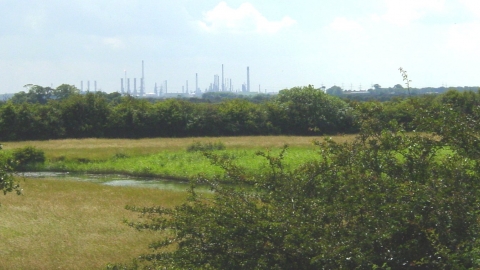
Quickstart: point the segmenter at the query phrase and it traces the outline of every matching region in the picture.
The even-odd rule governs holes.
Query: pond
[[[17,176],[33,179],[40,178],[48,178],[69,180],[74,181],[99,183],[97,184],[112,186],[137,187],[148,188],[153,188],[176,191],[186,191],[190,186],[189,181],[170,180],[154,178],[130,176],[117,174],[85,174],[79,173],[57,172],[25,172],[17,174]],[[197,191],[201,191],[206,192],[210,190],[207,187],[197,187]]]

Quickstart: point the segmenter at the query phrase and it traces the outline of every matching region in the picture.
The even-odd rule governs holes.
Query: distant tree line
[[[350,106],[339,98],[328,95],[312,86],[294,88],[282,91],[274,98],[267,98],[263,101],[240,98],[227,99],[216,102],[194,102],[184,99],[151,100],[122,96],[118,93],[108,94],[99,92],[82,94],[73,86],[63,85],[55,89],[38,86],[31,86],[28,92],[22,92],[0,105],[0,141],[21,140],[43,140],[48,139],[97,137],[110,138],[176,137],[193,136],[222,136],[279,134],[302,135],[348,133],[356,131],[353,112]]]
[[[371,88],[366,90],[360,91],[343,89],[343,88],[336,85],[326,89],[327,94],[333,95],[344,99],[364,101],[370,100],[387,101],[395,98],[402,97],[412,96],[427,95],[436,95],[444,93],[450,90],[456,90],[460,92],[469,91],[476,91],[480,88],[477,86],[459,86],[454,88],[444,87],[434,87],[414,88],[410,88],[408,92],[401,84],[397,84],[392,87],[383,87],[378,84],[374,84]]]
[[[321,89],[316,89],[312,86],[296,87],[280,91],[278,95],[271,97],[262,96],[257,100],[253,97],[248,99],[235,97],[222,99],[222,95],[210,95],[221,99],[200,102],[186,99],[174,99],[158,100],[140,99],[115,93],[108,94],[100,92],[81,94],[74,86],[62,85],[54,89],[48,87],[30,86],[29,92],[20,92],[7,102],[0,103],[0,141],[57,139],[64,138],[86,138],[90,137],[109,138],[179,137],[194,136],[284,135],[316,135],[346,133],[355,133],[359,131],[359,119],[367,116],[381,125],[386,125],[394,119],[408,130],[423,129],[412,121],[419,110],[413,108],[410,99],[414,99],[420,108],[433,108],[447,103],[466,113],[472,113],[479,104],[480,96],[479,92],[451,90],[441,95],[424,95],[407,98],[398,97],[387,102],[346,100],[327,94]]]

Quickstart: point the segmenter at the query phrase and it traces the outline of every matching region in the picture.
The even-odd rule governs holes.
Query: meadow
[[[270,151],[277,154],[283,145],[288,145],[289,147],[285,155],[285,163],[289,166],[295,166],[318,157],[317,148],[311,143],[315,140],[322,140],[322,137],[274,136],[244,136],[246,137],[198,138],[164,138],[131,140],[123,139],[105,139],[61,140],[10,142],[3,144],[6,151],[27,146],[33,146],[45,152],[47,160],[45,165],[36,170],[51,171],[82,172],[95,173],[117,173],[142,176],[151,176],[175,179],[186,179],[200,173],[212,176],[221,172],[220,168],[211,165],[209,160],[199,151],[187,152],[187,147],[195,143],[216,143],[220,142],[226,146],[225,150],[216,151],[216,154],[234,159],[237,164],[246,168],[251,171],[257,172],[266,168],[267,164],[265,159],[256,155],[256,151]],[[354,135],[334,136],[335,141],[339,142],[353,139]]]
[[[159,235],[149,231],[136,231],[123,223],[123,219],[134,219],[136,214],[124,209],[125,205],[153,206],[157,205],[168,207],[180,204],[186,197],[186,192],[139,188],[106,186],[93,183],[51,179],[19,179],[24,194],[20,196],[12,194],[0,197],[0,258],[0,269],[104,269],[108,263],[129,263],[134,256],[148,252],[147,243]],[[285,157],[287,164],[294,165],[318,155],[311,141],[323,139],[319,137],[297,137],[279,136],[277,137],[245,137],[157,139],[123,140],[96,139],[8,142],[3,144],[5,151],[9,151],[26,146],[33,146],[44,151],[47,158],[45,169],[74,171],[121,172],[132,174],[143,174],[147,172],[144,168],[150,168],[147,173],[173,177],[184,178],[200,172],[209,173],[219,172],[219,169],[209,164],[208,160],[199,152],[187,152],[185,148],[196,142],[208,143],[221,141],[227,148],[217,153],[232,156],[242,165],[253,170],[262,168],[267,164],[262,158],[255,155],[255,151],[270,150],[277,153],[285,143],[290,146]],[[353,136],[338,136],[333,139],[339,141],[351,140]]]
[[[155,189],[116,187],[106,186],[92,183],[43,179],[27,179],[20,182],[23,189],[23,195],[19,196],[11,194],[0,197],[0,258],[0,269],[104,269],[107,263],[130,262],[133,257],[148,251],[147,245],[157,234],[148,231],[140,232],[133,229],[124,224],[122,220],[135,218],[136,214],[124,209],[124,205],[131,204],[146,206],[161,205],[167,207],[179,204],[187,197],[185,192],[166,191]]]

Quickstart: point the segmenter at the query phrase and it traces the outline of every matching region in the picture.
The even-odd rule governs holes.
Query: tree
[[[218,107],[218,112],[222,122],[216,124],[220,124],[224,132],[223,135],[257,135],[266,131],[264,125],[266,116],[264,112],[258,109],[259,106],[248,101],[240,99],[232,99],[221,103]]]
[[[334,134],[340,132],[349,132],[354,126],[351,116],[348,104],[337,97],[333,97],[325,93],[320,89],[316,89],[310,85],[306,87],[295,87],[290,90],[281,90],[274,101],[283,112],[275,112],[276,117],[272,117],[272,124],[281,128],[282,133],[287,134],[296,134],[300,135],[315,134]]]
[[[343,94],[343,89],[341,87],[337,86],[333,86],[329,88],[326,91],[327,94],[337,96],[342,96]]]
[[[12,140],[16,139],[16,135],[15,133],[16,129],[17,115],[15,108],[15,107],[12,103],[8,102],[7,103],[6,105],[1,107],[0,110],[0,139],[3,140]]]
[[[53,95],[56,99],[61,100],[62,100],[66,99],[72,95],[79,94],[80,92],[80,90],[75,87],[76,86],[66,84],[62,84],[55,89],[53,91]]]
[[[88,93],[85,95],[72,95],[60,104],[61,116],[66,136],[72,138],[98,137],[102,137],[106,131],[107,121],[110,111],[106,100],[100,95],[92,93]]]

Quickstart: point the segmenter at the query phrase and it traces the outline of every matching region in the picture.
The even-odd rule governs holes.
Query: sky
[[[250,68],[251,91],[274,92],[290,87],[310,85],[330,87],[336,85],[348,90],[368,89],[375,83],[387,88],[403,83],[399,68],[407,70],[412,87],[430,87],[480,86],[480,0],[305,0],[300,1],[274,0],[226,1],[211,0],[0,0],[2,11],[0,18],[0,94],[26,91],[28,84],[55,87],[65,83],[80,87],[82,80],[85,91],[89,80],[91,91],[96,80],[98,89],[109,93],[121,90],[120,79],[126,76],[132,80],[142,76],[142,60],[144,61],[146,92],[153,92],[154,86],[168,80],[168,92],[181,92],[187,81],[191,92],[195,87],[195,74],[198,74],[199,88],[203,90],[212,83],[215,75],[221,76],[223,64],[225,79],[231,79],[234,90],[239,89],[247,80],[246,67]]]

